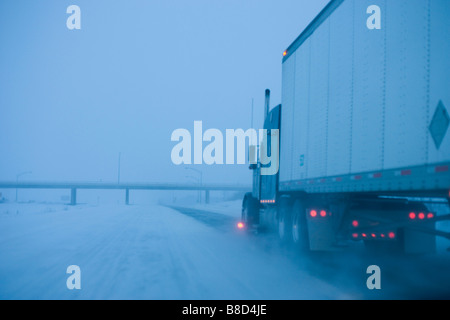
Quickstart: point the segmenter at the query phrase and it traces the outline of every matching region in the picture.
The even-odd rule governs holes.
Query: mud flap
[[[309,240],[309,246],[311,251],[336,251],[341,249],[335,246],[336,242],[336,236],[335,231],[333,227],[333,219],[329,218],[317,217],[313,218],[308,215],[307,221]]]

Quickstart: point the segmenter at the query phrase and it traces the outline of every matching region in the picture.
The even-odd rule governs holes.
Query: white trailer
[[[260,176],[258,166],[254,166],[254,190],[244,198],[243,218],[249,225],[264,226],[276,225],[281,239],[292,241],[311,250],[324,250],[336,247],[346,238],[401,248],[408,252],[426,252],[434,249],[434,235],[449,237],[448,233],[435,231],[434,222],[449,217],[436,217],[422,201],[413,201],[410,197],[432,197],[450,199],[450,118],[449,114],[450,98],[450,2],[445,0],[332,0],[284,53],[282,69],[282,105],[275,108],[266,116],[265,129],[280,129],[280,168],[277,177]],[[379,28],[369,28],[368,24],[374,4],[379,10]]]

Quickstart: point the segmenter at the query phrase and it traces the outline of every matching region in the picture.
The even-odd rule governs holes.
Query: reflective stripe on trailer
[[[449,170],[449,166],[447,165],[443,165],[445,166],[436,166],[434,171],[437,173],[446,172],[450,171]]]
[[[410,176],[412,174],[412,170],[410,169],[407,169],[403,170],[395,171],[395,175],[398,176]]]
[[[361,173],[344,176],[326,177],[321,177],[315,178],[281,182],[280,187],[285,190],[289,190],[291,186],[308,189],[313,188],[321,188],[322,185],[333,184],[362,182],[369,179],[376,179],[380,181],[388,180],[397,177],[398,179],[409,178],[417,179],[426,174],[432,175],[437,174],[448,174],[450,171],[450,165],[446,164],[439,164],[441,165],[436,165],[399,169],[394,169],[381,171]]]

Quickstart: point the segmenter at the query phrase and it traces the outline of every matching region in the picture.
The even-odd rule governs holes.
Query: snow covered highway
[[[87,206],[69,207],[54,205],[5,205],[1,206],[0,229],[0,299],[291,299],[314,298],[344,298],[339,291],[320,280],[312,278],[284,257],[262,252],[239,234],[220,232],[174,210],[159,206]],[[66,283],[68,276],[66,270],[69,265],[78,265],[81,270],[81,290],[67,290]],[[261,273],[265,280],[261,281]]]
[[[235,228],[238,215],[233,216],[229,209],[210,217],[202,210],[181,211],[157,205],[136,205],[132,206],[104,205],[95,206],[81,205],[76,207],[50,204],[0,204],[0,299],[149,299],[194,300],[219,299],[234,300],[316,299],[403,298],[408,290],[408,280],[403,279],[392,288],[383,278],[385,291],[376,293],[368,290],[365,283],[367,276],[363,267],[368,265],[364,259],[349,261],[355,259],[353,254],[341,256],[337,262],[332,256],[312,260],[293,253],[275,244],[268,235],[259,236],[246,235]],[[65,284],[69,276],[66,272],[70,265],[79,266],[81,271],[81,290],[69,290]],[[368,259],[367,263],[377,261]]]

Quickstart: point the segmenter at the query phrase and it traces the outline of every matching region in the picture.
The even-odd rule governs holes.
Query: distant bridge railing
[[[118,190],[125,190],[125,203],[129,205],[129,194],[130,190],[180,190],[205,191],[205,202],[209,204],[209,195],[210,191],[241,191],[243,192],[251,190],[251,186],[230,184],[197,184],[175,183],[119,183],[97,182],[0,182],[0,189],[67,189],[71,190],[71,205],[76,205],[76,201],[77,189]]]

